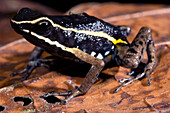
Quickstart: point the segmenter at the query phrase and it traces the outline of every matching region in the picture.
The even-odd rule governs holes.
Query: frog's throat
[[[72,31],[77,33],[81,33],[97,37],[102,37],[107,39],[112,42],[112,43],[116,45],[116,44],[121,43],[127,44],[127,42],[122,40],[123,39],[118,39],[118,40],[111,36],[106,33],[105,33],[101,31],[98,32],[85,30],[78,30],[74,28],[67,28],[55,23],[50,19],[47,17],[41,17],[39,18],[34,20],[28,21],[16,21],[12,19],[11,20],[13,23],[18,24],[27,23],[31,24],[35,24],[40,21],[42,20],[46,20],[50,22],[52,22],[50,23],[54,26],[52,27],[57,27],[65,31]]]

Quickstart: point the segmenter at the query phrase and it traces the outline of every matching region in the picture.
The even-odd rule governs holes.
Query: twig
[[[151,111],[159,111],[155,108],[154,108],[153,104],[151,104],[147,101],[147,97],[145,97],[144,100],[145,104],[149,107]]]
[[[27,41],[23,38],[18,40],[17,40],[5,45],[5,46],[0,47],[0,51],[12,46],[20,43],[26,42]]]
[[[170,41],[165,41],[167,42],[160,42],[155,44],[155,46],[159,46],[166,45],[170,45]]]
[[[164,8],[160,9],[157,9],[148,11],[144,11],[130,14],[127,14],[116,16],[105,18],[104,17],[104,21],[106,21],[110,22],[124,20],[137,18],[141,17],[150,16],[162,14],[165,14],[170,13],[170,8]]]

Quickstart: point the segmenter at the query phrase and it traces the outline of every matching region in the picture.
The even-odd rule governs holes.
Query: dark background
[[[59,11],[63,12],[67,11],[72,7],[81,3],[92,2],[101,2],[99,3],[106,2],[112,2],[127,3],[138,3],[143,4],[147,3],[154,4],[166,4],[168,5],[170,1],[168,0],[32,0],[32,1],[40,3],[44,5],[46,5]]]

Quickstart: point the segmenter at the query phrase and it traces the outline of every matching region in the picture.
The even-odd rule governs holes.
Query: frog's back
[[[78,30],[92,31],[97,32],[103,32],[111,36],[115,35],[115,39],[120,37],[116,37],[116,36],[119,32],[119,34],[122,33],[118,31],[119,29],[115,26],[105,22],[104,21],[97,18],[93,16],[89,16],[88,14],[84,13],[80,14],[75,14],[63,16],[51,17],[55,23],[56,23],[62,26],[62,27],[71,28]]]
[[[106,56],[110,54],[111,54],[112,51],[114,51],[115,47],[114,43],[110,40],[108,40],[108,36],[109,38],[113,38],[113,36],[115,33],[116,28],[116,27],[94,17],[86,14],[81,14],[83,15],[71,15],[58,17],[54,20],[53,20],[56,24],[55,35],[55,39],[52,35],[52,37],[49,36],[48,38],[52,39],[50,40],[55,40],[61,44],[67,47],[72,48],[77,48],[83,51],[84,52],[96,57],[102,59]],[[115,39],[116,40],[115,36],[117,36],[116,34],[114,37]],[[118,32],[116,32],[116,33],[120,33]]]
[[[117,41],[118,39],[122,39],[126,38],[121,34],[121,32],[119,28],[103,21],[97,18],[83,13],[83,14],[79,15],[75,15],[75,14],[71,15],[52,17],[48,17],[50,18],[55,22],[56,26],[56,28],[54,32],[55,36],[49,37],[51,40],[55,40],[61,44],[67,47],[72,48],[77,48],[91,55],[102,59],[103,58],[106,56],[107,56],[112,53],[112,50],[114,53],[115,46],[114,41]]]

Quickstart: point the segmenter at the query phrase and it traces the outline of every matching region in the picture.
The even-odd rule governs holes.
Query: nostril
[[[19,26],[19,29],[23,29],[23,26]]]

